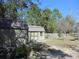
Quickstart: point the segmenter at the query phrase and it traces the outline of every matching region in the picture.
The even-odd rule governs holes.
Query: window
[[[34,36],[34,32],[31,32],[31,36]]]
[[[40,36],[44,35],[42,34],[44,33],[40,32]]]
[[[36,33],[35,31],[35,37],[39,36],[38,35],[37,31]]]

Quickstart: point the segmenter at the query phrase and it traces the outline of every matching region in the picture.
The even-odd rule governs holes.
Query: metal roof
[[[29,30],[27,31],[37,32],[41,32],[45,31],[43,27],[41,26],[37,26],[29,25],[28,28],[29,26]]]
[[[23,21],[14,21],[10,19],[4,19],[6,20],[0,19],[0,29],[20,29],[24,30],[28,29],[27,23],[26,25]]]

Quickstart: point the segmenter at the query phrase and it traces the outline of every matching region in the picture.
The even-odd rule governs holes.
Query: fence
[[[77,33],[75,33],[75,34],[73,33],[73,34],[65,34],[63,33],[61,34],[61,36],[59,36],[59,33],[46,33],[45,36],[46,39],[64,39],[64,38],[67,39],[67,38],[71,38],[71,39],[74,38],[74,37],[77,36]],[[74,36],[74,35],[76,35]],[[73,35],[74,34],[74,35]]]

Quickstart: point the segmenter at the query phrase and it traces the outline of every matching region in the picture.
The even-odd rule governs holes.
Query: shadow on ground
[[[52,57],[57,57],[59,59],[65,59],[65,57],[67,57],[71,58],[72,56],[67,54],[60,50],[52,49],[48,49],[48,50]]]
[[[45,48],[43,47],[44,48],[40,50],[39,53],[40,58],[38,59],[65,59],[72,58],[72,56],[67,54],[68,53],[62,52],[64,51],[53,49],[55,48],[50,49],[49,46]]]

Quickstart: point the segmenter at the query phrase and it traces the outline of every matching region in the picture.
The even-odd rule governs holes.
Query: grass
[[[45,43],[49,45],[52,45],[64,47],[78,47],[79,49],[79,41],[71,41],[71,39],[66,39],[62,40],[58,39],[46,39],[46,42]]]

